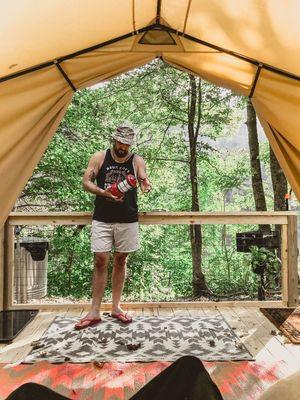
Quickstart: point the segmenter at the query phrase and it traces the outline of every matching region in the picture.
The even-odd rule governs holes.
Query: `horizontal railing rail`
[[[270,306],[270,302],[276,306],[286,306],[293,307],[299,303],[297,260],[298,253],[297,244],[297,212],[255,212],[251,211],[235,212],[192,212],[188,211],[182,212],[152,211],[154,212],[139,212],[139,223],[145,225],[194,225],[229,224],[281,225],[281,253],[282,301],[263,301],[247,302],[247,304]],[[22,225],[87,225],[91,224],[92,216],[91,212],[12,212],[9,216],[4,227],[0,232],[0,273],[3,278],[0,282],[0,309],[25,308],[32,307],[33,305],[13,305],[14,259],[14,227]],[[154,302],[125,303],[132,308],[148,306]],[[194,307],[214,304],[214,302],[190,302]],[[242,301],[219,302],[218,306],[231,304],[246,304]],[[34,304],[34,308],[48,308],[54,305]],[[88,306],[88,303],[77,304],[73,307]],[[160,307],[170,303],[159,302]],[[180,305],[181,303],[172,302],[172,307],[176,304]],[[59,307],[69,305],[65,303]]]

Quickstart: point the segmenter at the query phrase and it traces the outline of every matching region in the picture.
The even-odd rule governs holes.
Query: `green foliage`
[[[87,298],[91,296],[91,291],[92,259],[92,255],[90,251],[89,236],[90,229],[86,228],[82,229],[78,227],[77,228],[61,226],[53,230],[53,235],[50,247],[48,277],[49,295],[54,296],[72,296],[75,298]]]
[[[116,126],[125,122],[133,125],[138,134],[137,142],[132,150],[145,158],[154,191],[146,195],[139,194],[139,211],[167,210],[172,211],[191,210],[191,193],[187,123],[189,84],[188,74],[170,67],[158,60],[146,66],[122,75],[106,83],[100,84],[97,89],[86,89],[76,93],[58,130],[18,201],[18,207],[30,210],[83,211],[92,210],[94,197],[82,189],[81,180],[91,154],[110,146],[110,137]],[[217,147],[218,138],[228,138],[237,131],[243,118],[245,104],[243,99],[230,92],[198,79],[197,84],[202,96],[201,125],[197,149],[198,184],[201,211],[253,209],[253,200],[250,184],[249,155],[247,151],[229,152]],[[192,270],[191,249],[188,226],[142,226],[141,250],[129,257],[127,278],[124,290],[124,298],[134,300],[168,300],[192,296]],[[91,294],[92,260],[89,241],[89,229],[58,227],[50,234],[49,275],[49,294],[53,296],[72,296],[76,298],[88,298]],[[254,295],[256,288],[256,278],[251,269],[249,256],[236,253],[234,240],[230,245],[224,244],[224,226],[208,226],[203,228],[203,269],[210,287],[217,294],[240,291]],[[227,227],[227,235],[234,235],[234,227]],[[111,292],[110,280],[105,295],[109,299]]]
[[[256,274],[262,275],[266,276],[269,288],[271,287],[275,288],[278,277],[280,273],[281,262],[277,255],[275,251],[271,251],[263,247],[251,246],[250,251],[251,249],[251,261],[252,271]]]

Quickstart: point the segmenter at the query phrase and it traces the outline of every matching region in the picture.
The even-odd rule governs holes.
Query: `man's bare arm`
[[[96,152],[91,158],[86,169],[83,177],[82,184],[85,190],[89,192],[99,196],[103,195],[104,190],[100,188],[94,183],[96,179],[98,173],[103,163],[104,157],[105,156],[104,152]]]
[[[137,176],[142,192],[147,193],[145,192],[149,192],[152,188],[152,186],[147,175],[145,162],[143,158],[137,155],[135,157],[135,161]]]
[[[84,174],[82,182],[84,189],[89,192],[98,196],[108,197],[118,202],[123,201],[123,200],[118,198],[111,193],[108,188],[104,190],[100,188],[94,183],[105,158],[105,152],[97,152],[92,156],[90,160],[87,168]]]

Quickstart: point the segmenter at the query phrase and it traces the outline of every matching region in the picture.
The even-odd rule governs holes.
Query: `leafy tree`
[[[216,147],[218,137],[230,136],[239,127],[244,102],[227,90],[221,89],[198,78],[170,67],[160,61],[156,61],[148,65],[101,84],[96,88],[84,90],[76,94],[55,136],[16,205],[18,209],[73,211],[92,210],[94,197],[82,189],[81,180],[88,161],[93,153],[110,145],[110,136],[117,125],[126,122],[133,124],[139,135],[133,150],[143,156],[148,166],[148,172],[154,188],[150,194],[139,196],[139,207],[141,211],[165,210],[172,211],[193,210],[212,211],[217,210],[252,209],[254,204],[251,189],[247,183],[250,178],[247,152],[227,153]],[[234,292],[242,291],[246,286],[250,293],[255,293],[255,278],[251,272],[249,256],[235,253],[233,238],[238,228],[231,226],[193,226],[190,231],[188,226],[141,226],[142,250],[130,256],[127,281],[124,290],[125,298],[133,300],[166,300],[205,294],[208,287],[217,295],[228,294],[228,287]],[[49,261],[49,294],[59,296],[90,297],[92,263],[89,245],[89,227],[83,228],[58,227],[48,232],[51,247]],[[104,295],[109,298],[111,289],[109,285]]]

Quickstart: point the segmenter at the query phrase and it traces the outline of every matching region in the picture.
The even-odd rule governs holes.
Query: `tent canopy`
[[[75,91],[107,79],[147,63],[158,56],[169,64],[196,74],[211,82],[252,98],[255,109],[272,147],[296,195],[300,200],[300,136],[297,129],[300,119],[300,26],[298,19],[300,12],[300,2],[296,0],[285,1],[271,0],[153,0],[62,0],[44,0],[40,3],[33,0],[5,0],[0,4],[0,61],[0,226],[3,224],[14,203],[42,156],[65,113]]]

